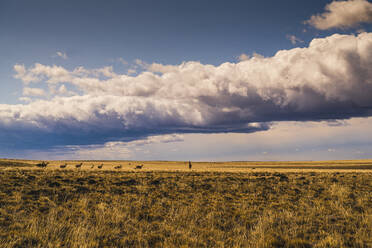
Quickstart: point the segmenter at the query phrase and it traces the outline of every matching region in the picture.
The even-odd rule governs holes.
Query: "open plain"
[[[193,162],[191,171],[186,162],[148,161],[50,161],[44,169],[35,165],[42,161],[0,160],[0,247],[7,247],[372,247],[372,160],[305,162]],[[135,168],[139,165],[144,165],[141,169]],[[82,167],[75,167],[82,162]]]

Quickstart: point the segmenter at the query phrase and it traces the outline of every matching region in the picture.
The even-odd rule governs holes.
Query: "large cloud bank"
[[[127,141],[141,139],[154,135],[181,133],[253,132],[269,129],[271,122],[293,120],[297,121],[337,119],[372,116],[372,33],[362,33],[357,36],[336,34],[322,39],[314,39],[308,47],[280,51],[272,57],[253,56],[249,59],[236,63],[224,63],[218,66],[206,65],[196,62],[186,62],[179,65],[144,64],[147,70],[136,76],[116,74],[111,67],[91,70],[80,67],[70,71],[62,67],[37,64],[29,68],[19,64],[14,67],[16,72],[15,77],[23,81],[30,92],[36,97],[27,104],[11,105],[0,105],[0,147],[29,148],[48,148],[58,146],[100,144],[112,141]],[[30,88],[47,84],[49,91],[48,96],[40,94]]]
[[[361,23],[372,23],[372,4],[366,0],[348,0],[346,1],[334,1],[329,4],[325,7],[326,12],[321,14],[312,16],[308,23],[318,29],[324,30],[332,28],[347,28],[355,26]]]

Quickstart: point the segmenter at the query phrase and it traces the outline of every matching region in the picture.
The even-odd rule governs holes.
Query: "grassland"
[[[335,170],[339,172],[348,172],[352,171],[359,172],[367,172],[372,171],[372,160],[340,160],[336,161],[270,161],[266,162],[256,161],[215,162],[192,162],[192,170],[195,172],[252,172],[252,170],[266,172],[271,170],[284,172],[287,171],[314,171],[331,172]],[[117,165],[122,165],[121,171],[133,171],[136,165],[145,165],[141,171],[159,171],[176,172],[189,171],[188,162],[180,161],[100,161],[88,160],[72,161],[66,160],[64,161],[49,161],[50,164],[44,169],[51,170],[60,169],[60,165],[67,163],[66,170],[75,169],[75,165],[79,163],[84,163],[80,170],[100,170],[113,170]],[[36,164],[42,161],[27,160],[0,159],[0,168],[5,168],[22,167],[26,169],[37,169]],[[97,166],[103,164],[103,169],[98,169]]]
[[[193,170],[189,170],[186,162],[106,161],[102,169],[97,169],[101,161],[83,161],[83,167],[77,170],[74,165],[79,161],[53,161],[43,170],[34,165],[39,161],[0,160],[0,247],[372,247],[372,161],[279,162],[193,163]],[[138,164],[145,164],[142,170],[132,169]],[[59,165],[66,162],[68,166],[62,170]],[[113,168],[119,164],[124,165],[120,170]]]

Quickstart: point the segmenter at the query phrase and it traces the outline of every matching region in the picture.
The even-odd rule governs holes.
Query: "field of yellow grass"
[[[278,171],[332,171],[336,170],[340,172],[346,171],[353,172],[351,171],[366,172],[372,170],[372,159],[370,160],[345,160],[323,161],[270,161],[266,162],[256,161],[213,162],[192,162],[192,171],[199,172],[240,172],[263,171],[267,171],[271,170]],[[68,164],[64,170],[76,169],[75,164],[83,163],[80,170],[119,170],[114,167],[121,165],[122,167],[119,171],[133,171],[137,165],[143,165],[142,171],[189,171],[188,161],[113,161],[75,160],[73,161],[66,160],[62,161],[46,161],[50,163],[45,169],[50,170],[61,169],[60,165]],[[0,168],[12,168],[12,163],[23,168],[32,168],[36,169],[36,164],[43,161],[29,160],[0,159]],[[100,165],[104,166],[100,169],[96,168]],[[10,166],[2,166],[2,164],[8,165]]]
[[[193,162],[191,171],[187,162],[141,161],[51,161],[45,169],[35,166],[42,161],[18,160],[0,160],[0,247],[209,247],[372,247],[372,160],[307,162]],[[80,163],[84,163],[80,169],[74,166]],[[133,169],[138,165],[143,165],[143,169]],[[59,167],[67,162],[66,168]],[[103,163],[102,169],[96,168]],[[122,164],[120,169],[114,168]]]

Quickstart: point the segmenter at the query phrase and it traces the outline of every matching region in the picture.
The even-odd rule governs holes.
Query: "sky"
[[[341,1],[321,0],[306,1],[284,0],[181,1],[177,0],[98,1],[2,0],[0,4],[0,157],[39,159],[88,159],[228,161],[235,160],[299,160],[366,159],[372,157],[372,29],[372,2],[365,0],[345,0]]]

